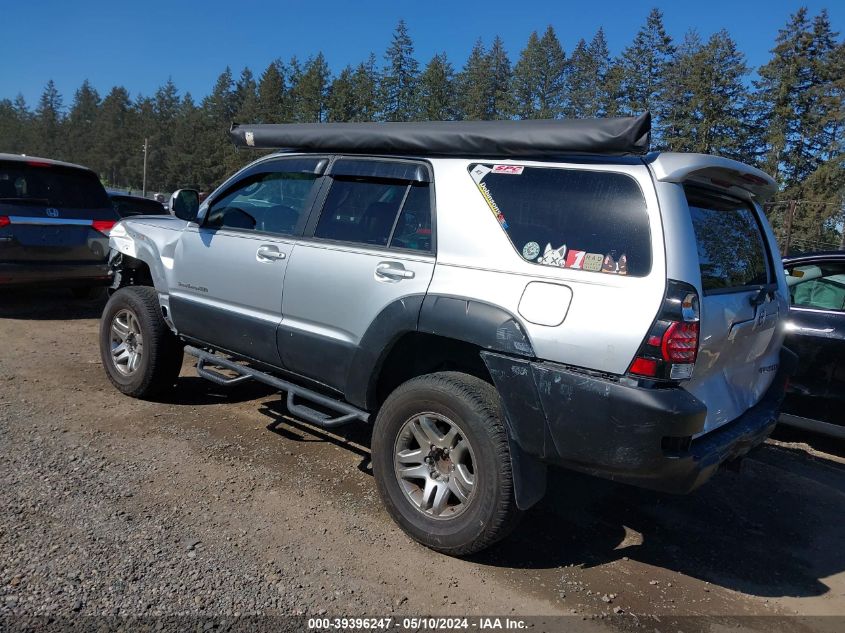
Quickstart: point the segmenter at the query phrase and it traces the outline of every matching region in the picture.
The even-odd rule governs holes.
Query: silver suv
[[[185,352],[196,357],[198,374],[223,386],[255,378],[286,392],[289,413],[323,427],[373,420],[372,466],[379,493],[390,514],[411,537],[438,551],[458,555],[478,551],[506,535],[519,515],[545,494],[547,463],[673,493],[690,491],[710,477],[720,465],[738,460],[772,431],[794,355],[781,349],[788,294],[773,235],[759,204],[776,190],[772,178],[751,166],[709,155],[647,153],[650,120],[647,115],[624,120],[233,126],[236,145],[291,149],[262,157],[230,178],[200,205],[195,191],[176,192],[170,204],[176,216],[125,218],[110,234],[113,293],[103,314],[100,341],[104,366],[113,385],[130,396],[148,398],[175,384]]]

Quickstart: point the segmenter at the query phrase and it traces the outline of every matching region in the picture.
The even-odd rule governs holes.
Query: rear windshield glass
[[[32,164],[21,161],[0,161],[0,203],[11,204],[38,205],[61,208],[90,209],[112,208],[110,202],[102,185],[93,173],[85,170],[45,164]]]
[[[697,242],[698,255],[704,292],[717,292],[766,285],[769,281],[766,251],[759,223],[753,210],[744,202],[702,190],[687,188],[686,194]]]
[[[521,256],[528,261],[542,265],[621,275],[646,276],[651,268],[651,245],[646,203],[638,184],[625,174],[594,171],[520,166],[486,163],[470,165],[470,173],[485,200]]]

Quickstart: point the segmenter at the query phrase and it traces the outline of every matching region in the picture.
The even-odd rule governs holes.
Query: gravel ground
[[[711,630],[721,616],[769,616],[742,621],[754,629],[833,630],[845,620],[796,618],[791,616],[845,616],[845,462],[843,446],[789,434],[771,442],[753,458],[740,476],[722,472],[694,496],[672,497],[556,471],[548,495],[511,538],[489,551],[467,560],[449,559],[411,543],[380,508],[369,469],[367,429],[357,427],[336,436],[286,417],[278,395],[257,385],[224,390],[197,379],[186,360],[178,391],[166,403],[128,400],[109,385],[99,364],[96,335],[101,302],[66,301],[62,293],[4,292],[0,294],[0,606],[0,628],[14,616],[208,616],[234,618],[251,615],[568,615],[566,630],[658,627],[676,617],[707,616],[683,621],[684,630]]]

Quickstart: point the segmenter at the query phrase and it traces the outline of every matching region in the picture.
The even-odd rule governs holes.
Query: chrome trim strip
[[[92,226],[94,220],[89,220],[65,218],[43,218],[23,216],[8,216],[10,224],[29,225],[69,225]]]

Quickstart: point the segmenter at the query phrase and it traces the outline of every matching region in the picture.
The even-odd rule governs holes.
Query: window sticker
[[[542,256],[537,261],[542,264],[552,266],[563,267],[565,263],[566,246],[565,244],[556,249],[552,248],[551,244],[548,242]]]
[[[587,253],[584,258],[583,263],[583,270],[594,272],[598,272],[601,271],[604,258],[601,254],[591,253]]]
[[[587,255],[586,251],[576,250],[570,249],[566,256],[565,265],[566,268],[582,270],[583,268],[585,256]]]
[[[628,268],[627,255],[623,253],[617,261],[611,254],[607,254],[604,258],[602,263],[601,272],[611,274],[628,275]]]
[[[536,242],[532,241],[525,244],[523,248],[522,253],[523,257],[527,260],[535,260],[540,253],[540,245]]]
[[[508,225],[503,214],[494,200],[486,184],[482,182],[485,176],[492,170],[484,165],[478,165],[472,170],[471,175],[484,199],[502,227],[507,231]]]
[[[507,165],[501,164],[499,165],[494,165],[492,172],[500,174],[521,175],[525,167],[517,165]]]

